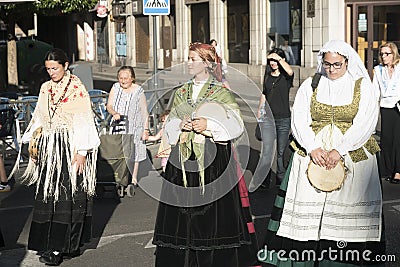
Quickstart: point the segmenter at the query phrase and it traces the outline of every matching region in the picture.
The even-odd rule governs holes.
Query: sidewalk
[[[92,68],[93,78],[94,79],[106,80],[117,81],[117,72],[120,67],[114,67],[107,64],[100,64],[96,62],[89,62],[79,61],[75,64],[90,64]],[[140,84],[144,83],[147,80],[152,76],[153,69],[144,68],[140,67],[134,67],[135,72],[136,76],[136,82]],[[292,105],[297,92],[298,86],[294,86],[290,91],[289,100],[290,98],[290,104]],[[252,78],[256,85],[260,87],[260,91],[262,86],[259,82],[258,79],[254,80]],[[160,68],[159,71],[163,71]]]
[[[95,79],[117,81],[117,73],[120,66],[116,67],[111,66],[107,64],[101,64],[96,62],[78,61],[77,61],[73,64],[83,65],[87,64],[91,66],[93,79]],[[136,82],[138,83],[142,83],[146,81],[147,79],[151,77],[153,70],[151,69],[146,68],[134,67],[134,69],[136,77]]]

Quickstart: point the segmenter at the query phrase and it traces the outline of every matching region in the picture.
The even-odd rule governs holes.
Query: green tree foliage
[[[70,13],[83,11],[88,10],[94,8],[94,7],[98,1],[96,0],[41,0],[34,4],[39,12],[41,11],[45,13],[52,12]]]
[[[41,1],[9,4],[0,4],[0,18],[7,26],[7,31],[13,33],[14,29],[14,24],[21,19],[32,16],[35,12],[40,15],[52,16],[61,14],[76,13],[89,10],[94,8],[98,0],[39,0]]]
[[[10,20],[12,16],[16,20],[21,17],[25,17],[34,13],[46,15],[56,15],[61,13],[65,14],[70,13],[85,11],[93,8],[99,0],[39,0],[41,1],[23,3],[17,4],[8,4],[0,5],[0,18],[4,21]]]

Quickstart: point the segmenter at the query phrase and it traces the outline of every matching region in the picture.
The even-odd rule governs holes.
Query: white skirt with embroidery
[[[293,158],[283,212],[277,235],[300,241],[315,240],[321,239],[338,241],[342,240],[352,242],[379,241],[381,237],[382,223],[382,195],[376,157],[364,149],[369,159],[353,163],[349,155],[345,155],[345,164],[349,171],[341,189],[328,193],[319,191],[312,186],[308,180],[306,172],[310,160],[310,156],[303,157],[296,153]],[[343,135],[338,128],[334,128],[331,135],[331,126],[326,126],[317,134],[316,139],[321,142],[331,136],[332,144],[341,139]]]

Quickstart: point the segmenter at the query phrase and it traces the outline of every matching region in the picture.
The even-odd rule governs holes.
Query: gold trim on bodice
[[[316,97],[318,88],[315,89],[311,98],[310,110],[312,121],[310,126],[316,135],[326,126],[332,123],[344,134],[352,125],[352,123],[357,113],[361,97],[360,89],[362,78],[361,78],[356,81],[352,103],[341,106],[334,106],[321,103],[317,101]],[[368,159],[367,155],[362,147],[361,147],[353,151],[349,151],[349,155],[354,163]],[[380,150],[378,143],[372,135],[363,146],[367,151],[373,155]],[[305,156],[306,154],[305,150],[299,146],[300,145],[292,140],[291,144],[292,148],[300,155]]]

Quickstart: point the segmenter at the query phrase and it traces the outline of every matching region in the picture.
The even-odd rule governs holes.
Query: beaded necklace
[[[52,121],[51,121],[55,115],[55,114],[57,110],[60,105],[61,101],[63,100],[65,96],[72,79],[72,75],[71,77],[70,75],[69,80],[62,94],[58,99],[56,103],[54,103],[54,99],[55,93],[53,93],[53,86],[51,85],[49,92],[50,93],[48,99],[48,105],[49,109],[48,109],[50,121],[49,119],[50,128],[52,124]]]
[[[193,107],[195,107],[199,105],[205,101],[207,97],[211,94],[211,90],[215,83],[214,79],[212,79],[209,84],[207,88],[204,92],[203,94],[199,95],[196,102],[194,104],[192,97],[191,99],[192,93],[193,80],[190,84],[189,82],[189,85],[187,97],[187,103]],[[206,84],[206,83],[202,86],[204,87]],[[203,89],[199,90],[202,91]]]

